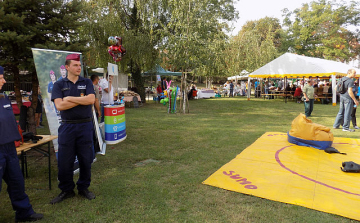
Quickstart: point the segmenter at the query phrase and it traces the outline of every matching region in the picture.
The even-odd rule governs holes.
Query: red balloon
[[[118,42],[114,45],[111,45],[108,49],[108,53],[112,56],[114,61],[118,62],[121,61],[122,57],[126,54],[126,50],[122,45],[122,38],[120,37],[115,36],[115,38],[117,41]]]

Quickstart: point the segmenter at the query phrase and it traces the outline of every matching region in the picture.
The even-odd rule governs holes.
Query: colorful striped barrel
[[[126,139],[126,130],[125,113],[125,109],[124,105],[108,105],[104,107],[105,130],[105,140],[107,144],[116,144]]]

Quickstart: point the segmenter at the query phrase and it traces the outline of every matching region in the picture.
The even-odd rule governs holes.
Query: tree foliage
[[[283,33],[279,21],[275,18],[266,17],[255,21],[248,21],[239,32],[237,36],[232,37],[225,53],[227,68],[229,75],[239,75],[242,70],[246,70],[251,72],[276,58],[283,49]]]
[[[349,4],[343,3],[345,2],[336,3],[336,1],[318,0],[319,1],[314,1],[309,4],[303,4],[302,7],[291,12],[286,9],[283,10],[284,16],[284,25],[287,29],[288,36],[288,40],[291,46],[289,50],[298,54],[309,56],[334,60],[338,60],[343,62],[352,60],[356,58],[360,51],[359,39],[359,35],[358,31],[351,31],[348,27],[351,25],[358,25],[360,20],[360,3],[354,1]]]
[[[221,0],[217,1],[209,0],[198,1],[192,0],[168,0],[168,9],[169,19],[167,24],[161,32],[163,39],[161,46],[162,52],[167,52],[162,56],[167,58],[166,62],[170,64],[175,69],[185,72],[187,71],[198,72],[206,76],[221,75],[225,73],[222,68],[224,62],[222,55],[227,37],[224,31],[229,28],[226,22],[235,19],[237,16],[232,0]],[[184,96],[186,93],[186,78],[187,74],[183,72],[181,90]],[[186,110],[186,96],[182,104],[183,112]]]
[[[78,51],[84,50],[85,41],[80,41],[77,30],[81,25],[81,2],[76,0],[69,2],[59,0],[55,1],[37,0],[38,1],[20,0],[16,1],[10,0],[0,1],[0,63],[6,68],[7,72],[17,75],[19,69],[26,70],[30,72],[34,72],[34,65],[32,59],[32,47]]]
[[[22,104],[19,86],[20,86],[20,79],[19,70],[27,70],[32,77],[33,87],[33,98],[29,116],[31,130],[35,133],[33,119],[34,115],[33,111],[35,110],[37,102],[37,94],[38,82],[32,57],[31,47],[79,51],[83,51],[86,42],[80,39],[77,30],[81,25],[81,1],[77,0],[70,1],[60,0],[54,0],[50,1],[44,0],[1,0],[0,5],[0,63],[5,69],[7,74],[14,75],[14,82],[18,105]]]
[[[97,1],[87,1],[86,19],[87,23],[83,28],[82,34],[90,39],[88,59],[90,65],[95,66],[107,67],[108,62],[114,63],[107,51],[108,44],[107,40],[109,36],[121,36],[123,39],[123,45],[127,51],[126,55],[119,64],[122,71],[127,73],[131,73],[136,87],[143,101],[145,100],[144,82],[141,73],[152,68],[159,57],[159,53],[156,47],[160,40],[159,35],[156,35],[156,30],[160,29],[160,23],[154,21],[163,21],[165,17],[162,10],[164,2],[139,0],[137,1],[115,0],[97,0]]]
[[[219,1],[207,0],[202,1],[186,0],[175,1],[173,0],[169,0],[169,9],[170,19],[162,33],[165,41],[161,48],[168,50],[167,56],[171,64],[179,70],[193,69],[201,65],[214,63],[212,56],[217,56],[223,49],[223,42],[225,42],[227,37],[224,32],[229,28],[226,22],[235,19],[237,16],[232,0],[223,0]]]

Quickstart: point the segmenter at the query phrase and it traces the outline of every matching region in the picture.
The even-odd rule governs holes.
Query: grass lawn
[[[47,160],[31,152],[28,160],[29,178],[25,179],[27,193],[35,210],[45,215],[44,222],[203,222],[356,222],[342,217],[317,211],[294,205],[285,204],[201,184],[209,176],[251,144],[266,131],[287,132],[291,126],[291,122],[300,112],[304,112],[304,105],[291,101],[286,104],[280,99],[273,100],[253,99],[249,101],[242,97],[194,100],[190,101],[190,114],[167,114],[165,106],[150,101],[138,109],[126,107],[127,140],[116,145],[108,145],[105,156],[98,155],[92,169],[92,183],[89,189],[97,195],[96,200],[88,201],[78,196],[55,205],[50,205],[49,201],[60,192],[57,186],[57,171],[55,155],[52,156],[52,176],[53,190],[48,191],[47,168]],[[339,106],[315,104],[312,120],[317,123],[332,127]],[[6,190],[5,182],[0,195],[0,222],[14,222],[14,215]],[[344,132],[340,130],[332,130],[335,137],[359,138],[359,131],[352,133]],[[147,159],[160,160],[140,167],[134,164]],[[48,129],[40,129],[39,134],[48,134]]]

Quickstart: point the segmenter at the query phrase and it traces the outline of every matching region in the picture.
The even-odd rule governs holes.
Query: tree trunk
[[[146,103],[146,98],[144,84],[144,80],[142,76],[141,75],[141,70],[139,66],[135,63],[130,63],[132,64],[132,68],[131,71],[134,82],[134,84],[137,89],[138,93],[140,96],[143,103]]]
[[[189,104],[187,94],[187,83],[186,81],[187,73],[185,72],[182,73],[181,86],[181,91],[183,95],[182,99],[184,99],[180,101],[181,108],[183,113],[185,114],[187,109],[189,114]]]
[[[20,90],[21,90],[20,87],[21,86],[19,70],[15,65],[12,69],[12,71],[14,75],[14,87],[16,99],[17,105],[19,109],[20,110],[22,103],[22,96]]]
[[[36,129],[36,125],[35,114],[38,101],[38,89],[39,85],[36,72],[34,70],[31,75],[32,77],[32,96],[31,105],[28,109],[27,115],[27,119],[29,131],[36,135],[37,133]]]

